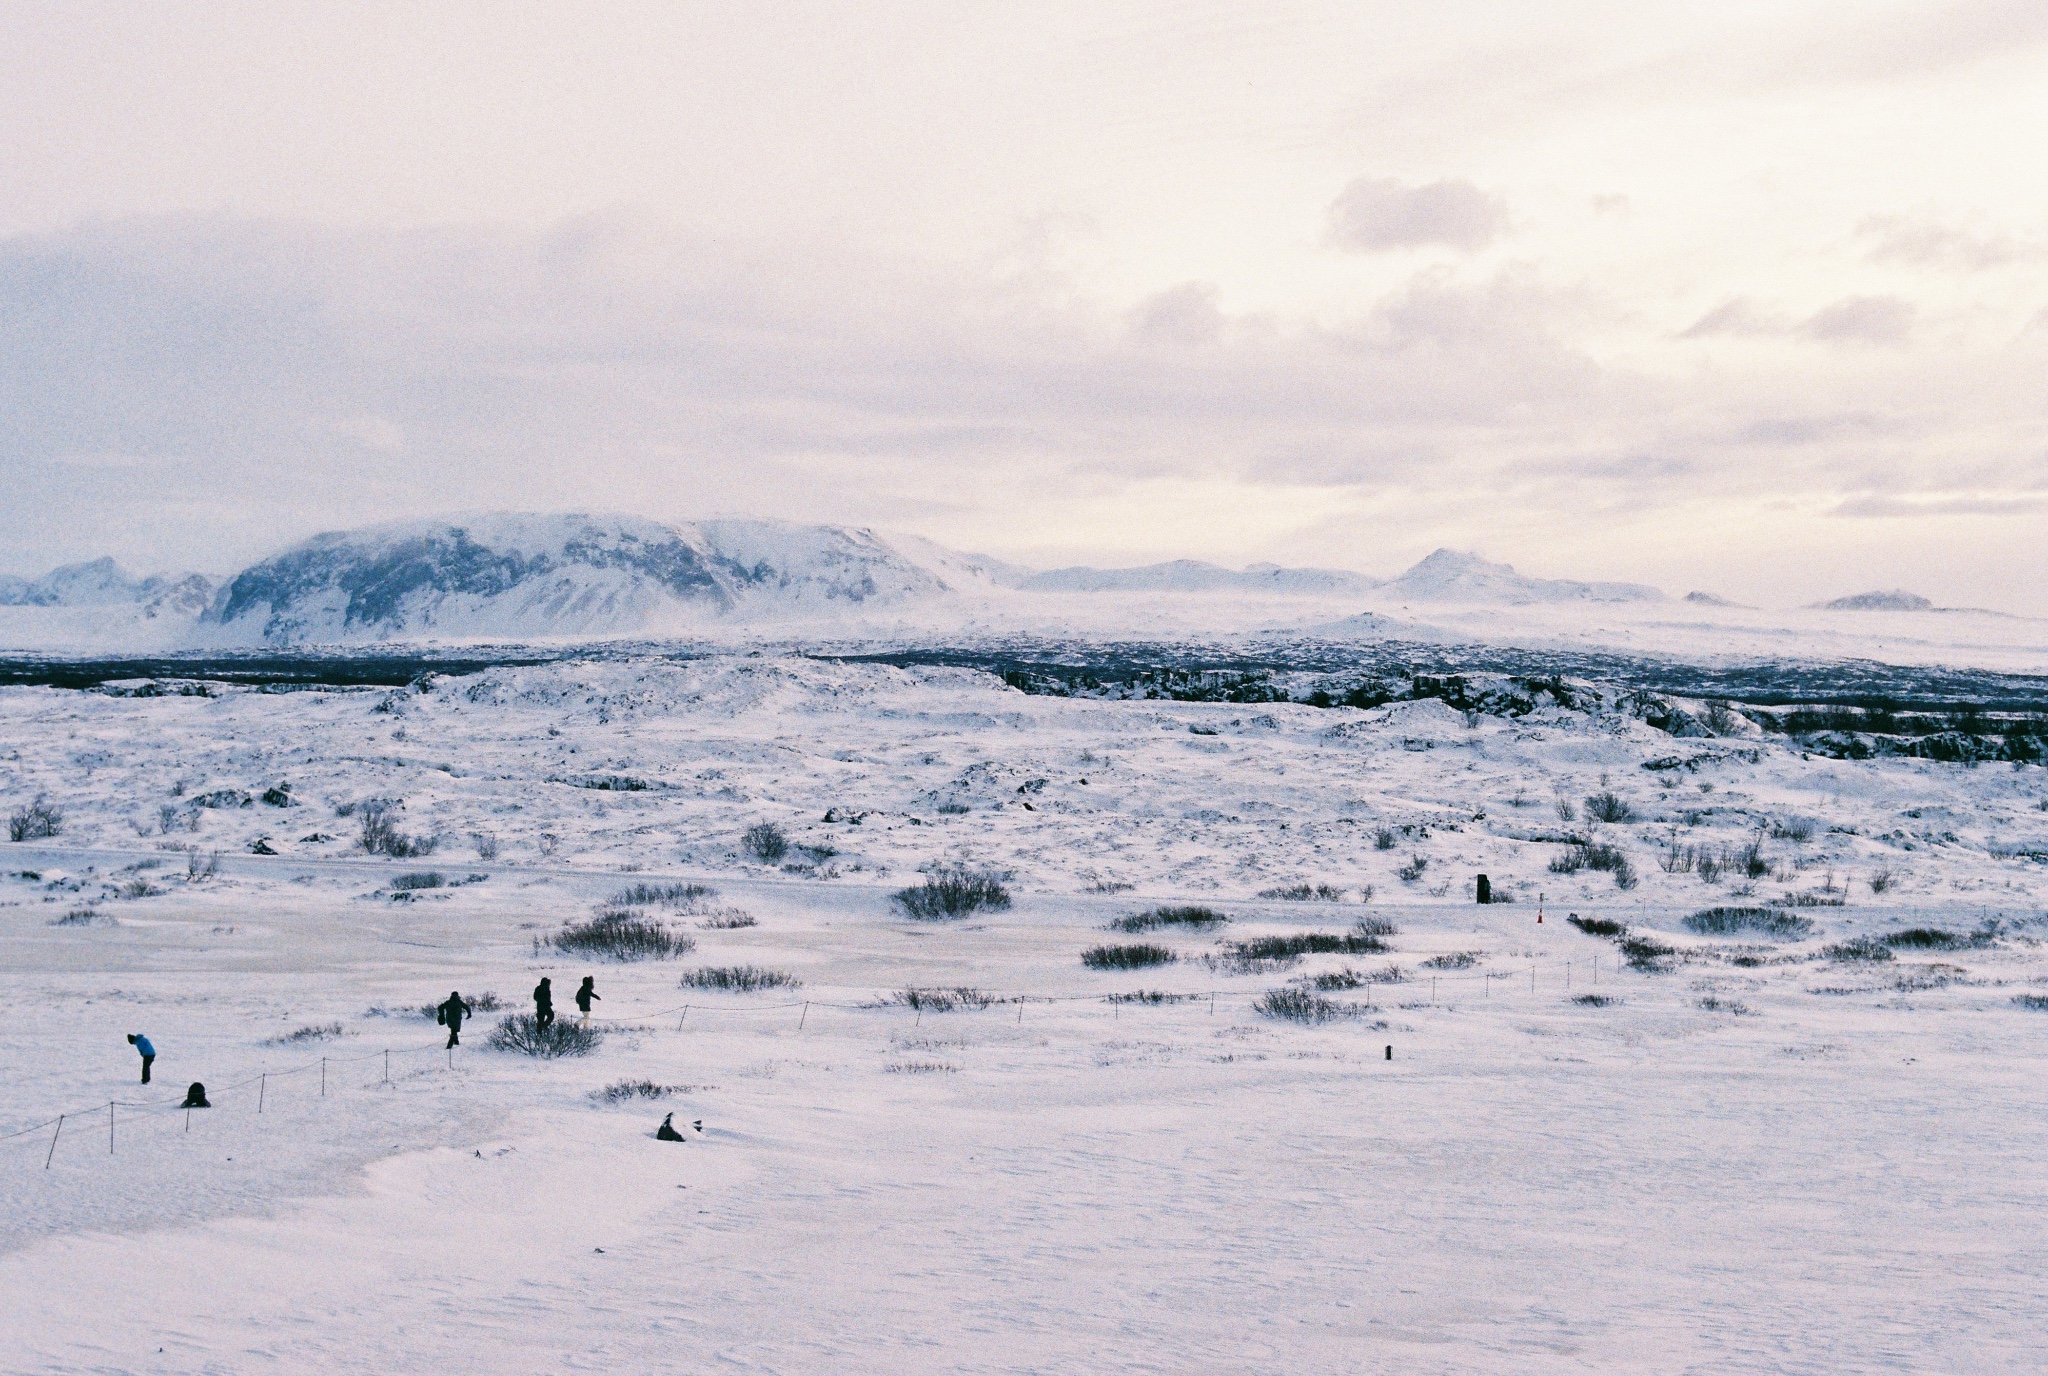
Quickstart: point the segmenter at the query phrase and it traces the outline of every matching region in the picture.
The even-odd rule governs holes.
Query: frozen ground
[[[38,796],[65,816],[59,835],[0,850],[0,939],[16,1016],[0,1024],[0,1132],[66,1118],[0,1143],[0,1293],[11,1368],[26,1371],[1149,1371],[2020,1370],[2041,1368],[2048,1146],[2039,1129],[2048,968],[2040,911],[2048,793],[2040,768],[1809,759],[1771,738],[1674,740],[1633,719],[1558,711],[1472,722],[1432,701],[1363,711],[1028,698],[976,673],[740,658],[687,664],[575,663],[441,680],[431,690],[129,697],[30,688],[0,691],[0,786],[10,809]],[[608,1039],[591,1057],[538,1062],[486,1048],[487,1014],[450,1059],[418,1008],[456,987],[518,1004],[545,970],[563,1007],[578,975],[596,973]],[[693,878],[718,891],[651,914],[697,942],[680,960],[589,966],[534,947],[629,882]],[[941,925],[903,920],[887,894],[947,859],[1010,871],[1013,908]],[[1386,950],[1244,965],[1228,945],[1266,934],[1343,933],[1368,914],[1395,926]],[[364,798],[402,798],[401,828],[444,838],[428,858],[368,858],[355,846]],[[1777,901],[1804,933],[1701,935],[1682,922],[1698,908]],[[1116,937],[1108,923],[1167,901],[1210,903],[1233,920],[1209,931]],[[683,971],[745,964],[788,971],[801,985],[746,995],[678,987]],[[1258,996],[1320,977],[1340,1017],[1312,1026],[1262,1016]],[[1176,964],[1119,974],[1082,966],[1087,947],[1145,939],[1176,950]],[[1618,848],[1636,877],[1551,871],[1569,833]],[[1672,857],[1737,852],[1761,836],[1765,874],[1704,880]],[[908,986],[983,989],[990,1006],[918,1013],[895,997]],[[798,846],[774,869],[741,855],[741,830],[776,821]],[[1638,958],[1559,919],[1608,917],[1670,952]],[[1953,934],[1949,949],[1905,945],[1840,948],[1919,926]],[[158,1084],[141,1092],[124,1031],[156,1039]],[[1611,789],[1633,819],[1587,824],[1584,797]],[[461,882],[394,901],[394,877],[430,871]],[[191,1118],[166,1107],[196,1077],[218,1105]],[[666,1111],[705,1127],[682,1146],[651,1140]],[[674,1093],[610,1104],[595,1092],[643,1078]],[[1296,882],[1341,890],[1333,903],[1258,897]],[[1480,871],[1517,901],[1482,909],[1466,893]],[[1188,999],[1112,1004],[1136,989]],[[738,908],[757,926],[705,926]],[[339,1036],[278,1041],[335,1022]]]

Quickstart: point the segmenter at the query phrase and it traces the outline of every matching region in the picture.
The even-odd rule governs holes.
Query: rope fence
[[[602,1028],[664,1027],[672,1016],[681,1032],[691,1016],[748,1016],[800,1010],[796,1031],[805,1030],[812,1009],[870,1013],[911,1011],[918,1026],[925,1012],[983,1012],[1015,1006],[1017,1024],[1022,1024],[1027,1007],[1107,1002],[1118,1020],[1125,1005],[1160,1007],[1205,1002],[1211,1015],[1218,1004],[1253,1003],[1269,991],[1222,989],[1152,993],[999,994],[979,990],[960,1000],[958,987],[910,988],[895,995],[858,1003],[818,999],[798,999],[737,1005],[708,1004],[696,1001],[602,1020]],[[280,1070],[264,1069],[230,1084],[207,1088],[208,1099],[231,1096],[252,1086],[257,1089],[255,1113],[262,1114],[267,1109],[269,1082],[319,1072],[318,1097],[328,1097],[329,1068],[381,1060],[381,1084],[391,1084],[391,1059],[444,1052],[452,1071],[454,1048],[436,1042],[423,1045],[381,1049],[348,1056],[328,1055]],[[180,1100],[140,1101],[112,1099],[0,1134],[0,1145],[51,1131],[44,1169],[49,1169],[68,1126],[79,1132],[86,1120],[105,1112],[109,1155],[117,1151],[119,1110],[152,1115],[184,1111],[188,1133],[192,1108]],[[1440,985],[1481,983],[1483,998],[1490,998],[1493,985],[1518,983],[1523,973],[1517,968],[1511,971],[1433,971],[1428,977],[1430,1006],[1436,1005]],[[1357,987],[1369,1012],[1380,990],[1408,987],[1420,990],[1423,976],[1394,980],[1363,980]],[[1538,993],[1540,961],[1527,965],[1528,992]],[[1567,993],[1573,986],[1575,961],[1565,960],[1562,986]],[[1599,959],[1589,961],[1590,984],[1599,984]],[[931,994],[930,1000],[905,999],[904,992]]]

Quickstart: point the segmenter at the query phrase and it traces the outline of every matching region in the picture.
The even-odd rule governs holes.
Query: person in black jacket
[[[464,1018],[474,1012],[471,1005],[464,1001],[458,991],[451,991],[449,998],[437,1007],[437,1021],[449,1028],[447,1047],[452,1048],[459,1045],[459,1031]]]
[[[535,1010],[535,1024],[537,1030],[544,1031],[551,1025],[555,1017],[552,1005],[551,978],[543,976],[533,991]]]
[[[585,975],[575,995],[575,1001],[580,1012],[583,1025],[587,1026],[591,1011],[591,1002],[596,999],[601,1001],[601,997],[594,992],[594,976]]]

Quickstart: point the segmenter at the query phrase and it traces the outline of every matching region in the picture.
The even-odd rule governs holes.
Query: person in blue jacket
[[[137,1049],[141,1057],[141,1074],[140,1083],[147,1085],[151,1082],[151,1068],[156,1055],[153,1045],[146,1035],[138,1034],[128,1034],[126,1040]]]

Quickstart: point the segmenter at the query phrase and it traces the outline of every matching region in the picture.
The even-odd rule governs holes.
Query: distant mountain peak
[[[1473,552],[1439,548],[1386,585],[1386,591],[1412,600],[1454,602],[1534,603],[1662,601],[1665,595],[1656,588],[1638,584],[1536,578],[1522,575],[1511,565],[1489,561]]]

